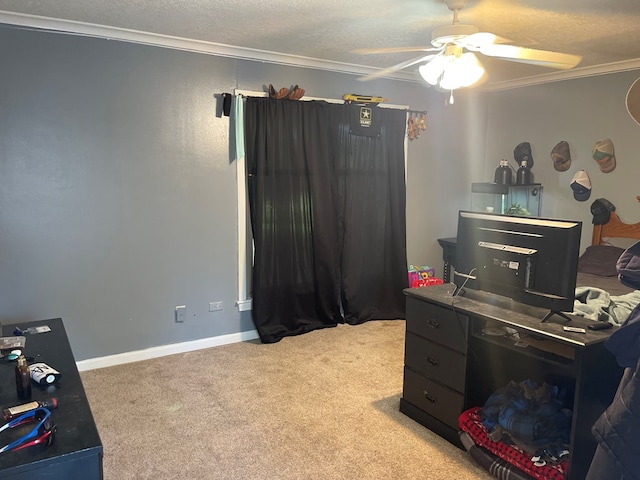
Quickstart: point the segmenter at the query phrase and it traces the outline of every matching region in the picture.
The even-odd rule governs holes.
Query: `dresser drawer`
[[[458,429],[458,418],[463,409],[464,403],[464,399],[463,395],[437,383],[413,371],[405,366],[404,375],[403,398],[408,402],[453,428]]]
[[[466,357],[464,354],[451,350],[440,345],[408,332],[405,341],[405,364],[413,369],[430,378],[438,381],[460,392],[464,392],[466,373]]]
[[[455,312],[450,308],[446,308],[411,297],[407,297],[406,302],[406,327],[408,332],[412,332],[457,351],[466,354],[468,330],[468,316]]]

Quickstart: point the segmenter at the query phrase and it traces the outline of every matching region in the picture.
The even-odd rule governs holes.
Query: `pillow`
[[[625,250],[618,247],[607,245],[593,245],[588,247],[579,259],[578,266],[578,272],[608,277],[617,276],[618,274],[616,267],[617,260]]]
[[[638,239],[632,238],[625,238],[607,237],[603,237],[603,243],[613,246],[621,248],[626,249],[638,242]]]

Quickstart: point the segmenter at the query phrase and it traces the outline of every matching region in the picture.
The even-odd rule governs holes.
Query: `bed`
[[[626,286],[619,281],[616,264],[621,254],[629,247],[640,240],[640,222],[635,224],[623,223],[615,211],[611,211],[609,219],[606,223],[593,226],[592,239],[591,244],[579,258],[578,271],[576,286],[576,297],[573,314],[593,320],[607,321],[619,325],[623,323],[631,312],[640,301],[640,290],[635,290]]]
[[[611,211],[609,221],[605,224],[593,226],[591,244],[580,257],[576,286],[589,286],[599,288],[614,296],[629,293],[633,290],[619,282],[616,269],[616,261],[625,249],[640,239],[640,223],[628,224],[622,222],[615,211]]]

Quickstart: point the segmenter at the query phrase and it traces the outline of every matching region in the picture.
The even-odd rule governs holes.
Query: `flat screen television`
[[[548,309],[549,313],[541,321],[546,321],[553,313],[569,319],[563,312],[573,312],[582,223],[578,221],[466,211],[460,211],[458,219],[454,281],[459,290],[466,287],[508,297],[520,303]]]

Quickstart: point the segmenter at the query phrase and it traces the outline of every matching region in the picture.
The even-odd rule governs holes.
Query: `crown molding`
[[[244,60],[307,68],[362,76],[380,72],[379,68],[294,55],[179,37],[89,23],[6,11],[0,10],[0,24],[22,28],[71,35],[84,36],[114,40]],[[640,59],[616,62],[596,66],[579,68],[510,80],[486,83],[476,89],[487,93],[560,81],[640,69]],[[422,79],[417,74],[406,71],[398,71],[381,78],[422,83]]]
[[[366,66],[332,61],[302,56],[236,46],[135,30],[69,20],[17,13],[0,10],[0,24],[56,33],[107,39],[160,47],[231,58],[322,70],[348,74],[365,75],[376,73],[382,69]],[[412,81],[418,81],[413,73],[400,71],[385,77],[397,80]]]
[[[587,67],[578,68],[538,75],[517,79],[490,83],[483,85],[480,89],[487,92],[499,91],[567,80],[576,79],[640,69],[640,59],[629,60]]]

